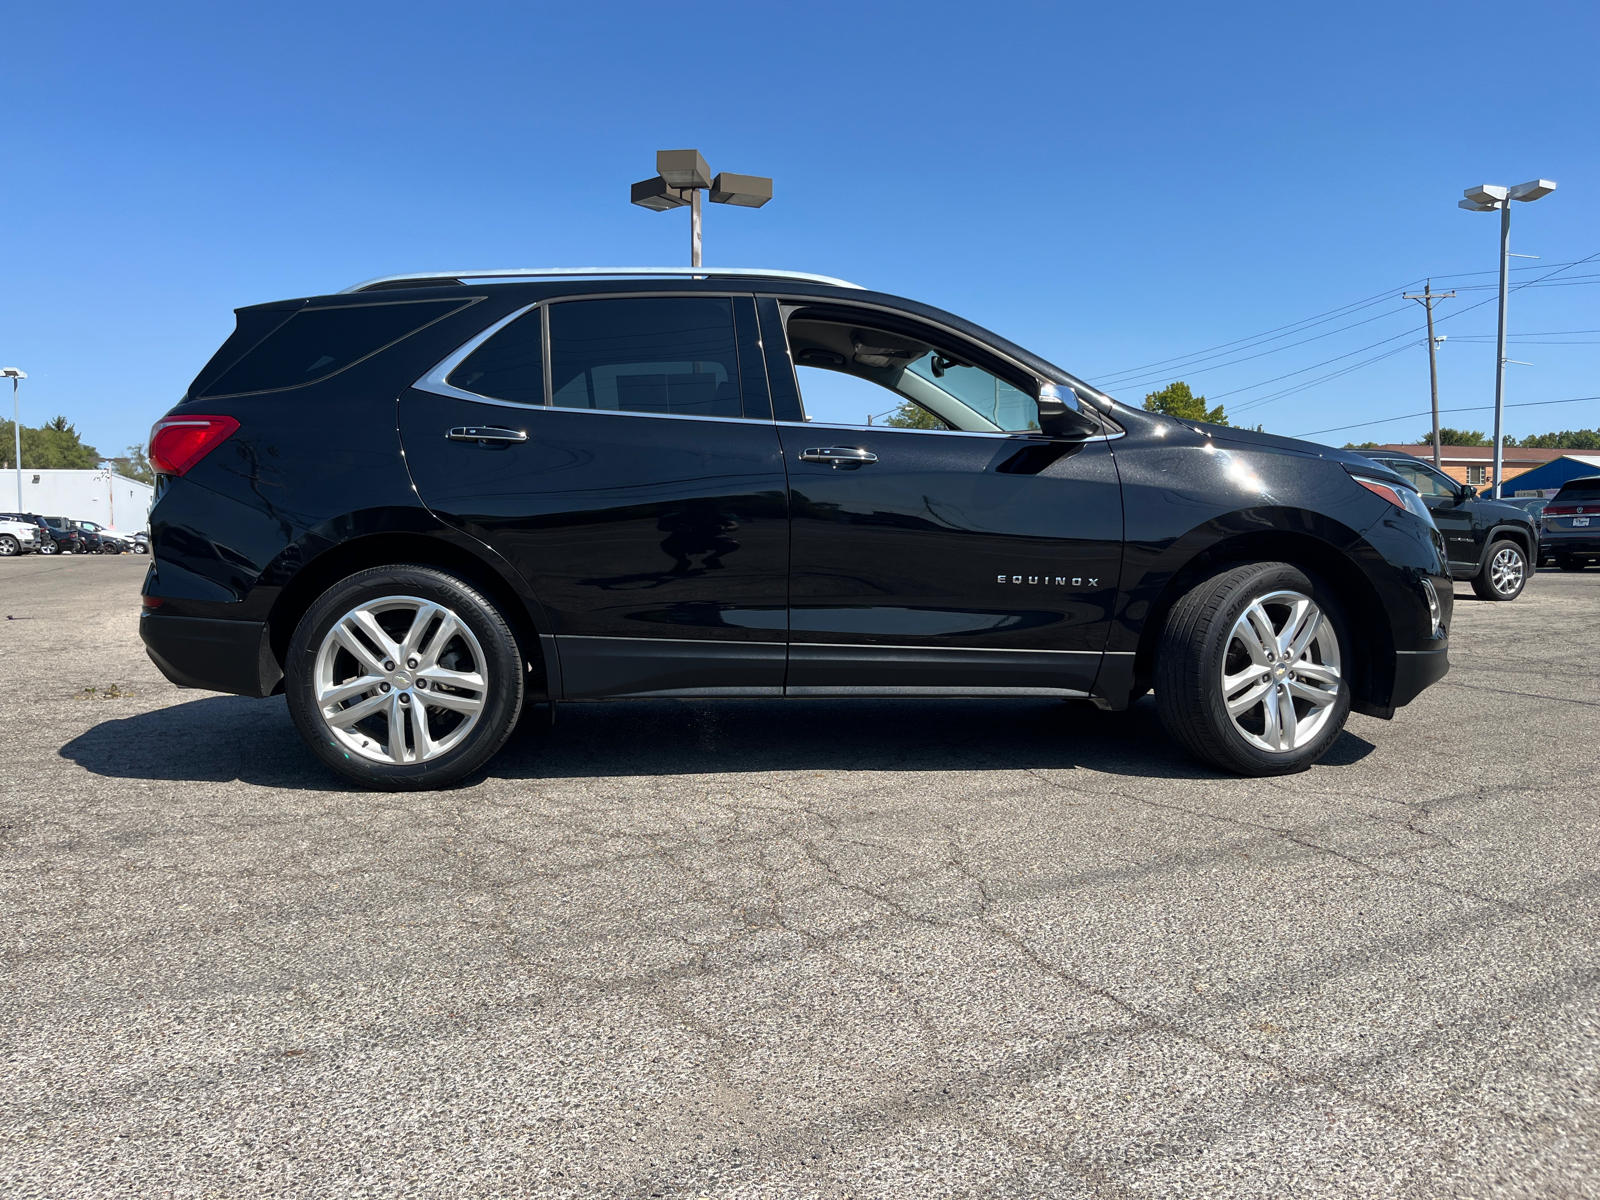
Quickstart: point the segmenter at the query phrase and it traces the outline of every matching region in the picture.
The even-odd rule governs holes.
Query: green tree
[[[943,430],[949,427],[932,413],[909,400],[903,400],[885,421],[885,425],[897,428],[933,430]]]
[[[1484,446],[1491,443],[1482,431],[1465,431],[1441,427],[1440,432],[1440,445],[1463,446]],[[1433,440],[1431,430],[1415,440],[1416,445],[1431,445]]]
[[[1589,450],[1600,449],[1600,429],[1581,429],[1526,436],[1515,444],[1528,448],[1577,449]],[[1507,444],[1513,444],[1509,438]]]
[[[1164,389],[1147,395],[1143,405],[1145,410],[1162,413],[1176,418],[1224,425],[1228,424],[1222,404],[1207,410],[1205,396],[1195,396],[1189,386],[1184,381],[1177,381]]]
[[[1369,441],[1360,444],[1352,443],[1346,443],[1343,448],[1348,449],[1363,450],[1379,448],[1381,444]]]
[[[102,459],[94,447],[84,444],[72,424],[63,416],[58,416],[41,428],[22,427],[22,468],[27,469],[94,469]],[[10,420],[0,420],[0,457],[6,466],[13,467],[14,425]]]
[[[153,485],[155,480],[154,473],[145,452],[143,444],[138,444],[127,447],[127,455],[109,459],[117,473],[140,482]]]

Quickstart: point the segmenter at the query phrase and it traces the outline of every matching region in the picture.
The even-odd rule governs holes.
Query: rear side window
[[[1600,479],[1585,479],[1566,483],[1550,503],[1555,504],[1577,503],[1582,504],[1600,502]]]
[[[446,382],[451,386],[490,398],[526,405],[544,405],[544,394],[541,313],[536,308],[497,333],[469,356],[450,374]]]
[[[549,307],[553,404],[560,407],[696,416],[743,417],[737,341],[732,300],[725,298],[697,297],[592,300],[557,303]]]
[[[455,299],[301,309],[220,375],[202,394],[208,397],[277,390],[318,382],[339,372],[470,303]]]

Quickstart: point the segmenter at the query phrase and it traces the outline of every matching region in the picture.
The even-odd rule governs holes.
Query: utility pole
[[[1427,314],[1427,334],[1429,357],[1432,404],[1432,436],[1434,465],[1442,470],[1436,359],[1436,342],[1434,333],[1433,304],[1438,299],[1455,297],[1454,290],[1447,293],[1431,293],[1431,279],[1425,282],[1424,294],[1405,293],[1402,298],[1413,299],[1423,304]]]

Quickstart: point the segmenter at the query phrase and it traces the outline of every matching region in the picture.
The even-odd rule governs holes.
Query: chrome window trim
[[[594,267],[590,268],[530,268],[402,273],[370,279],[341,290],[338,294],[352,294],[380,284],[416,280],[422,287],[429,280],[468,281],[478,282],[498,280],[521,282],[543,278],[553,279],[662,277],[669,278],[733,278],[759,280],[789,280],[816,283],[856,290],[866,290],[860,285],[840,279],[811,273],[758,268],[652,267]]]
[[[1059,438],[1039,430],[994,433],[977,431],[918,429],[873,425],[849,425],[834,423],[778,421],[778,426],[810,430],[819,429],[831,429],[855,432],[868,431],[874,433],[913,434],[998,439],[1034,438],[1083,444],[1098,442],[1109,442],[1125,436],[1125,431],[1082,438]]]
[[[411,386],[415,389],[447,397],[527,409],[545,406],[496,399],[455,387],[447,382],[448,376],[471,354],[492,336],[530,311],[540,306],[539,301],[518,309],[492,324],[456,349]],[[548,397],[548,365],[546,364],[546,393]]]

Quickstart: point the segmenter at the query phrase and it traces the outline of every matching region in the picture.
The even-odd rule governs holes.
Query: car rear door
[[[553,622],[565,697],[781,691],[784,675],[788,530],[784,469],[760,353],[753,302],[747,295],[582,297],[549,301],[521,310],[455,352],[401,398],[399,426],[418,494],[433,512],[494,547],[524,575]]]
[[[1038,413],[1020,378],[1003,379],[974,365],[976,346],[955,344],[947,332],[897,319],[897,333],[877,334],[872,312],[837,312],[821,325],[808,321],[808,309],[774,305],[764,310],[774,405],[797,419],[778,422],[790,483],[791,546],[789,694],[1088,694],[1102,660],[1122,557],[1121,492],[1110,447],[1105,438],[1072,441],[1024,428]],[[898,378],[959,391],[951,380],[965,372],[970,385],[995,391],[995,423],[1013,432],[885,427],[882,423],[808,420],[793,407],[810,388],[830,382],[825,372],[805,369],[813,361],[834,370],[851,354],[875,381],[893,377],[871,364],[896,361],[893,340],[904,334],[914,347],[943,346],[951,356],[919,350]],[[877,388],[865,403],[887,408],[902,396]],[[917,410],[902,405],[903,419],[915,421]]]
[[[1472,502],[1455,482],[1427,464],[1399,459],[1378,460],[1416,487],[1445,541],[1449,560],[1456,574],[1477,569],[1481,551],[1481,531],[1475,528]]]

